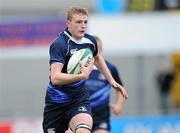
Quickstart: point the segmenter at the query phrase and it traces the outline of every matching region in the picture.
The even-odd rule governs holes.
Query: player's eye
[[[85,24],[89,23],[87,22],[89,21],[84,21]]]
[[[76,21],[76,23],[80,24],[81,23],[83,22],[81,21]]]

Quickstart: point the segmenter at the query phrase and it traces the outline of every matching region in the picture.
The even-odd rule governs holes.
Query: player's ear
[[[68,28],[70,24],[70,20],[67,20],[66,23],[66,24]]]

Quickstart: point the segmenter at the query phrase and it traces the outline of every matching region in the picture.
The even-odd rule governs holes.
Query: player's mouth
[[[86,32],[84,31],[80,31],[81,34],[84,34]]]

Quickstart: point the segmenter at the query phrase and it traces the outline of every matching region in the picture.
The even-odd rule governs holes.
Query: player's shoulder
[[[51,45],[51,47],[56,47],[54,46],[59,47],[66,47],[66,44],[68,40],[67,36],[64,36],[66,35],[62,32],[60,33],[59,33],[55,39],[53,41]]]
[[[96,40],[94,36],[86,33],[84,36],[84,37],[88,39],[95,44],[96,44]]]
[[[63,43],[63,44],[67,43],[67,42],[69,38],[64,32],[60,32],[62,33],[59,33],[55,41],[55,42],[59,43]]]

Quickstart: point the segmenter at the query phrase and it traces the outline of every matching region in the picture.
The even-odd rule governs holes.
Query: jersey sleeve
[[[97,43],[95,38],[93,38],[95,37],[87,34],[85,35],[92,41],[93,45],[93,56],[96,56],[98,52]]]
[[[93,54],[93,56],[96,56],[98,52],[97,43],[96,41],[95,43],[95,50]]]
[[[123,84],[118,71],[116,67],[113,65],[109,63],[108,62],[108,66],[112,75],[116,82],[123,86]]]
[[[64,43],[61,41],[55,40],[50,47],[49,53],[50,55],[50,62],[49,60],[50,64],[51,64],[55,62],[61,63],[64,64],[65,62],[66,57],[65,59],[66,55],[66,49]]]

